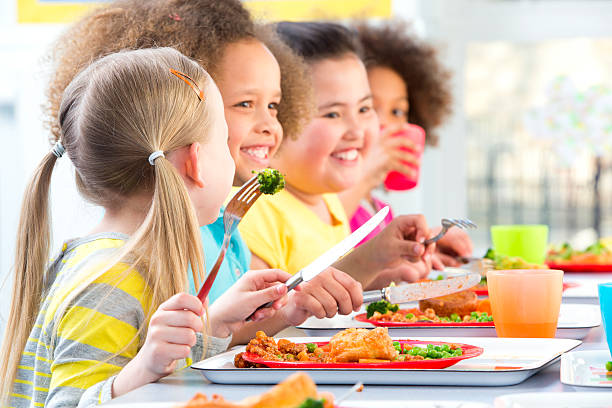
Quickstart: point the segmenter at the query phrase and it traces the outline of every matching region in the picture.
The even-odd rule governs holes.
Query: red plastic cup
[[[395,171],[389,172],[384,182],[385,187],[389,190],[401,191],[411,189],[417,186],[420,173],[420,169],[419,165],[412,163],[405,162],[403,163],[411,167],[415,170],[412,176]],[[423,128],[414,124],[408,124],[408,129],[392,134],[392,137],[406,137],[415,143],[417,149],[411,149],[403,147],[401,149],[405,151],[415,152],[418,158],[420,158],[424,149],[425,139],[425,132]]]

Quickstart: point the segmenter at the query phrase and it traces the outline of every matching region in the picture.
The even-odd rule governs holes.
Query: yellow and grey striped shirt
[[[22,354],[10,400],[10,407],[88,407],[111,400],[112,383],[116,375],[137,353],[146,334],[145,330],[136,340],[131,342],[140,327],[146,326],[150,300],[146,283],[141,275],[124,264],[118,264],[93,281],[72,300],[67,297],[82,284],[92,272],[91,259],[103,259],[123,244],[127,238],[125,234],[103,233],[65,243],[59,255],[54,259],[46,274],[46,287],[43,301],[35,324]],[[231,339],[207,338],[207,354],[203,357],[203,338],[198,334],[198,341],[192,349],[191,357],[178,365],[183,367],[201,359],[225,351]],[[68,306],[62,306],[68,300]]]

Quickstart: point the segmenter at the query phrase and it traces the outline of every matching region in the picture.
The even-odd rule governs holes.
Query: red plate
[[[300,369],[313,368],[324,368],[333,369],[337,368],[370,369],[374,368],[383,369],[442,369],[453,365],[462,360],[479,356],[483,353],[483,349],[479,347],[460,343],[432,342],[421,341],[405,339],[406,340],[393,340],[405,344],[413,345],[422,344],[435,344],[433,345],[455,344],[461,347],[463,352],[463,356],[442,359],[420,360],[399,362],[379,363],[324,363],[302,362],[292,362],[265,360],[256,354],[243,352],[243,359],[249,362],[265,365],[269,368],[296,368]],[[317,342],[316,344],[321,347],[329,343],[327,342]]]
[[[579,286],[579,284],[575,282],[563,282],[563,291],[567,290],[566,289]],[[479,296],[488,296],[488,289],[471,289]],[[551,267],[551,269],[561,269],[561,268],[557,266],[553,267],[555,268]],[[571,271],[567,271],[565,272],[569,272]]]
[[[562,270],[565,272],[574,272],[595,273],[612,272],[612,265],[608,264],[565,264],[547,263],[549,268]]]
[[[438,327],[494,327],[494,322],[430,322],[426,321],[412,322],[396,322],[380,321],[368,319],[366,312],[353,317],[358,321],[373,324],[371,325],[382,327],[421,327],[425,326]]]

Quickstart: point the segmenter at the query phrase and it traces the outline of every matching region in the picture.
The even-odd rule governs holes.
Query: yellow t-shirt
[[[294,274],[307,265],[328,249],[349,235],[350,231],[347,216],[341,203],[336,194],[324,194],[323,198],[331,216],[332,224],[327,224],[287,190],[283,190],[272,196],[267,195],[261,196],[248,212],[239,225],[240,232],[251,252],[259,257],[269,264],[271,268],[277,268]]]

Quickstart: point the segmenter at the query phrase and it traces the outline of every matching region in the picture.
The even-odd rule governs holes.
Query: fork
[[[240,188],[226,206],[223,217],[224,231],[224,235],[220,253],[214,265],[198,293],[197,297],[204,302],[208,294],[217,275],[226,253],[231,237],[245,213],[250,209],[253,204],[262,193],[259,188],[259,184],[256,175]]]
[[[442,230],[435,236],[431,238],[425,240],[422,244],[426,246],[437,241],[442,238],[451,227],[456,226],[462,229],[474,229],[478,226],[468,219],[449,219],[443,218],[441,221],[442,226]]]

